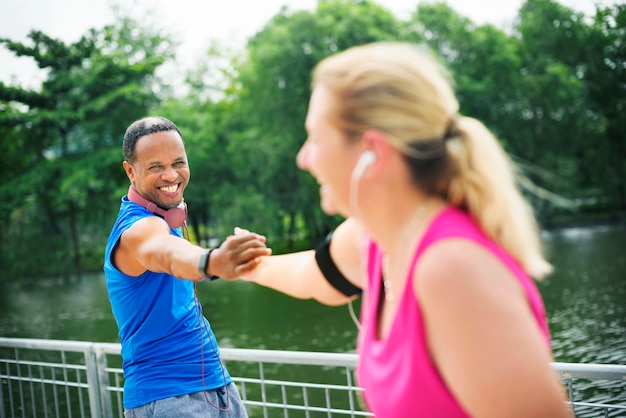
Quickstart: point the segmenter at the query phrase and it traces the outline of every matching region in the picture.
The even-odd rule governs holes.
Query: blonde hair
[[[333,121],[345,134],[349,140],[357,140],[366,130],[375,129],[384,133],[391,145],[403,153],[411,169],[415,183],[430,193],[440,195],[450,204],[466,211],[479,223],[484,232],[512,255],[532,277],[540,279],[551,271],[553,267],[543,258],[538,225],[530,207],[520,192],[517,181],[520,174],[493,134],[478,120],[468,117],[457,116],[459,105],[452,88],[449,75],[443,66],[423,48],[411,44],[392,42],[380,42],[351,48],[327,58],[318,64],[313,73],[313,86],[322,84],[333,93],[336,99],[332,113]]]

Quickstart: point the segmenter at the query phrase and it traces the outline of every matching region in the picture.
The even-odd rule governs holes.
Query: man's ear
[[[129,162],[125,161],[123,161],[123,167],[127,175],[127,176],[131,182],[132,183],[134,183],[135,173],[133,166]]]

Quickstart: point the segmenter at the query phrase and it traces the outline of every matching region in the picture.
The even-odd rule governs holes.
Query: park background
[[[239,48],[225,47],[217,41],[210,42],[203,56],[175,80],[157,73],[163,65],[176,63],[177,41],[150,15],[113,7],[113,23],[87,30],[77,41],[66,42],[33,29],[25,41],[2,38],[0,44],[21,59],[28,59],[44,70],[43,83],[33,86],[15,82],[0,82],[0,173],[2,177],[0,209],[0,279],[19,280],[44,277],[65,277],[101,270],[104,243],[128,184],[122,165],[121,141],[125,128],[136,119],[152,113],[165,116],[179,124],[186,143],[193,178],[186,192],[191,239],[204,245],[221,241],[236,224],[265,234],[276,252],[311,247],[340,221],[321,213],[317,187],[311,176],[296,169],[294,158],[305,137],[304,122],[310,90],[310,71],[322,58],[354,45],[381,40],[402,40],[428,45],[451,70],[463,114],[483,120],[496,134],[529,181],[522,185],[545,230],[570,223],[622,222],[626,206],[626,117],[623,109],[626,102],[626,5],[597,6],[593,14],[583,14],[552,0],[529,0],[521,4],[516,17],[507,28],[475,23],[444,3],[418,3],[406,19],[399,18],[384,6],[372,1],[321,0],[313,10],[281,9]]]
[[[18,61],[37,68],[0,81],[0,336],[119,342],[106,294],[102,266],[105,242],[129,183],[122,167],[122,139],[125,128],[134,120],[149,114],[166,116],[179,125],[185,138],[192,175],[185,197],[188,204],[191,239],[205,246],[221,241],[237,224],[265,234],[275,253],[312,247],[341,220],[324,215],[319,208],[318,184],[295,166],[295,156],[306,135],[304,128],[312,67],[326,56],[354,45],[381,40],[402,40],[428,45],[451,70],[463,114],[481,119],[495,133],[529,181],[521,186],[539,218],[548,259],[555,264],[555,273],[538,285],[547,307],[556,361],[626,365],[626,183],[626,5],[617,3],[581,12],[553,0],[526,0],[502,26],[468,17],[445,2],[415,3],[402,15],[372,1],[322,0],[307,9],[280,8],[246,38],[232,43],[198,35],[193,61],[180,54],[181,42],[155,10],[113,6],[109,22],[86,29],[70,41],[34,28],[25,38],[0,35],[2,73]],[[199,298],[222,347],[231,347],[343,352],[353,352],[357,330],[346,307],[329,307],[293,299],[250,283],[218,281],[199,285]],[[587,399],[626,404],[624,386],[618,382],[600,389],[582,386]]]

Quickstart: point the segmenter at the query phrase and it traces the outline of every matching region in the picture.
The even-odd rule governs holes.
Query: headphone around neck
[[[171,228],[175,229],[180,227],[185,223],[187,215],[187,207],[185,202],[183,201],[176,207],[165,210],[154,203],[144,198],[130,185],[128,193],[128,199],[133,202],[138,204],[153,213],[163,218]]]

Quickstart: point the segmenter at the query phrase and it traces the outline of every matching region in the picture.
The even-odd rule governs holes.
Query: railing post
[[[92,344],[84,352],[88,385],[89,403],[91,416],[94,418],[102,418],[100,402],[97,365],[96,359],[94,354]]]
[[[100,348],[92,348],[96,357],[97,365],[98,386],[99,390],[101,409],[103,418],[113,418],[112,398],[109,389],[109,381],[107,369],[108,366],[107,361],[107,354]]]
[[[0,378],[0,418],[6,418],[6,412],[4,398],[4,388],[3,383],[4,383],[2,378]],[[10,398],[10,390],[9,392],[9,400]],[[7,381],[8,379],[8,372],[7,374]]]

